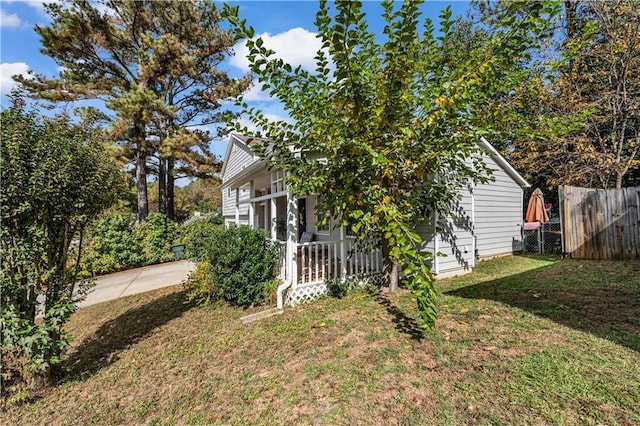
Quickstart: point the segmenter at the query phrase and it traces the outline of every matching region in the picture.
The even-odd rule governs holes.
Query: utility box
[[[184,256],[185,246],[182,244],[172,245],[172,250],[174,254],[175,260],[180,260],[184,259],[185,255]]]

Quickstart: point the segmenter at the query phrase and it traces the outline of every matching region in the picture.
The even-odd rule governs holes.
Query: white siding
[[[230,188],[224,188],[222,196],[223,206],[223,217],[228,220],[235,221],[236,209],[236,189]],[[250,193],[248,189],[239,189],[239,210],[241,222],[248,224],[249,198]]]
[[[222,198],[223,216],[227,221],[235,222],[236,208],[236,188],[225,187],[225,183],[257,160],[252,151],[245,145],[232,137],[229,143],[233,144],[230,149],[229,155],[226,161],[224,174],[222,178],[223,180]],[[250,193],[247,187],[240,190],[239,196],[240,214],[240,222],[244,224],[249,224],[248,215],[249,206],[248,202]]]
[[[446,255],[437,257],[438,266],[437,270],[439,275],[457,272],[466,272],[470,271],[474,264],[472,221],[472,195],[468,188],[463,188],[461,191],[462,198],[454,203],[453,210],[456,216],[444,218],[439,223],[443,230],[438,233],[438,251]]]
[[[418,224],[415,229],[418,234],[420,235],[423,241],[421,246],[422,250],[430,252],[433,256],[435,253],[435,248],[434,227],[430,225]],[[433,272],[435,272],[433,257],[429,262]]]
[[[523,189],[500,167],[490,158],[486,157],[485,161],[492,170],[495,181],[485,184],[477,185],[474,191],[476,248],[480,258],[513,253],[519,246],[521,239],[521,228],[523,220],[522,200],[523,194]]]
[[[229,157],[226,161],[224,174],[222,178],[223,180],[223,184],[246,168],[254,162],[259,160],[254,155],[254,153],[245,145],[232,138],[229,143],[233,143]]]
[[[442,275],[448,275],[470,271],[474,264],[472,224],[472,197],[468,187],[460,190],[462,197],[459,201],[455,201],[452,209],[455,213],[455,217],[440,218],[439,223],[442,231],[435,235],[433,226],[427,225],[417,225],[416,230],[423,240],[423,249],[435,254],[439,252],[447,256],[437,256],[436,260],[437,264],[432,261],[432,272]]]
[[[235,189],[229,188],[223,188],[222,191],[222,198],[223,216],[226,218],[235,217]]]

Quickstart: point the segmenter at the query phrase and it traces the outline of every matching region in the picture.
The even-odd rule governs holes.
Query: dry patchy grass
[[[181,288],[170,288],[81,309],[67,327],[77,337],[65,363],[67,371],[60,383],[32,402],[3,412],[4,424],[386,424],[637,424],[640,420],[640,346],[637,341],[640,309],[640,263],[555,261],[547,258],[508,257],[482,264],[474,274],[441,282],[440,317],[436,333],[421,335],[414,319],[411,296],[406,290],[392,295],[353,293],[342,299],[327,298],[288,310],[282,315],[242,326],[238,319],[249,312],[235,308],[194,308],[183,304]]]

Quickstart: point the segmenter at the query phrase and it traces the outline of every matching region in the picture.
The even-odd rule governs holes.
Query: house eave
[[[479,142],[480,146],[484,148],[496,163],[505,170],[505,171],[520,187],[524,188],[528,188],[531,186],[513,167],[484,137],[481,137]]]
[[[228,162],[233,146],[234,145],[236,141],[241,141],[241,139],[239,138],[237,133],[231,133],[225,154],[225,155],[222,168],[220,173],[223,178],[225,174]]]

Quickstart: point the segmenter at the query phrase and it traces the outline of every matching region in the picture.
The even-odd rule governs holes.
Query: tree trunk
[[[397,290],[398,286],[399,274],[399,265],[397,262],[393,262],[390,256],[391,247],[386,239],[382,239],[383,272],[383,281],[382,285],[392,292]]]
[[[168,219],[175,221],[175,179],[173,175],[174,163],[175,160],[171,158],[167,159],[166,174],[167,179],[166,190],[166,207],[167,207],[166,211]]]
[[[26,376],[24,380],[25,380],[27,389],[33,392],[39,391],[46,388],[50,382],[50,367],[47,366],[44,371],[37,371]]]
[[[147,188],[146,165],[146,161],[147,157],[144,148],[141,144],[138,144],[138,151],[136,155],[136,187],[137,193],[138,215],[138,219],[140,223],[144,222],[148,214],[148,197]]]
[[[565,0],[564,3],[567,38],[571,39],[575,38],[578,33],[579,29],[579,25],[577,17],[577,9],[580,2],[573,0]]]
[[[621,173],[617,173],[616,176],[615,189],[621,189],[622,187],[623,174]]]
[[[158,179],[158,208],[159,212],[166,215],[167,213],[167,181],[166,160],[159,154]]]

